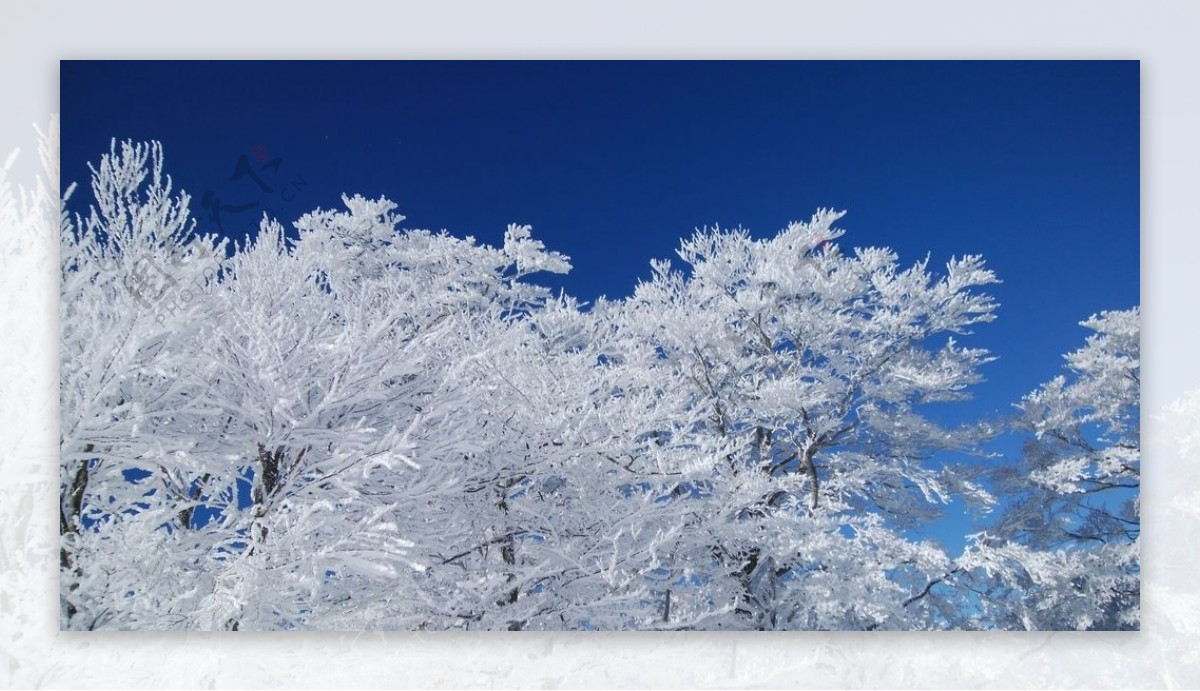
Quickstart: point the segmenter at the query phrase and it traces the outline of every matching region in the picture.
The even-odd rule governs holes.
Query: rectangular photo
[[[513,61],[79,61],[61,62],[61,282],[60,628],[64,630],[764,630],[1136,630],[1140,627],[1139,62],[1133,61]]]

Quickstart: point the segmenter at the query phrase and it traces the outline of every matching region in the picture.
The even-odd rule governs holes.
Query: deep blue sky
[[[535,237],[572,257],[575,269],[564,279],[542,281],[583,299],[626,296],[649,271],[650,258],[673,257],[678,240],[702,225],[743,226],[764,237],[824,206],[845,209],[843,246],[888,245],[908,264],[931,252],[936,267],[953,255],[982,253],[1005,283],[994,287],[1000,318],[963,342],[988,348],[1001,358],[984,369],[988,380],[955,418],[1009,412],[1013,401],[1060,371],[1062,353],[1080,346],[1086,333],[1076,323],[1099,310],[1131,308],[1139,299],[1139,63],[1133,62],[63,62],[61,68],[62,182],[87,182],[86,162],[98,160],[112,138],[162,141],[168,173],[191,194],[202,232],[217,230],[200,200],[211,191],[224,206],[257,205],[221,216],[225,231],[238,236],[253,230],[264,207],[287,224],[312,208],[339,206],[342,192],[392,198],[411,227],[439,229],[498,245],[508,222],[532,223]],[[231,181],[242,155],[270,193],[247,175]]]

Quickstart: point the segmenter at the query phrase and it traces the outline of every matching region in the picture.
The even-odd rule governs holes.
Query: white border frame
[[[1192,422],[1170,427],[1147,413],[1143,631],[1135,634],[860,634],[582,633],[67,634],[58,632],[55,508],[57,497],[57,238],[53,230],[22,236],[0,231],[0,380],[4,381],[0,408],[0,686],[531,687],[987,687],[1194,686],[1200,682],[1200,596],[1197,592],[1200,477],[1180,435],[1200,438],[1200,397],[1181,410]],[[1143,306],[1146,360],[1145,411],[1156,411],[1200,387],[1199,324],[1190,294],[1197,294],[1196,170],[1200,155],[1199,3],[1050,0],[786,3],[782,2],[457,2],[423,6],[342,0],[320,16],[315,2],[246,4],[219,0],[195,5],[136,2],[84,4],[6,2],[0,14],[0,72],[6,93],[0,116],[0,161],[16,145],[25,150],[9,176],[28,186],[35,171],[33,122],[43,126],[58,109],[58,60],[102,58],[634,58],[1097,58],[1142,60]]]

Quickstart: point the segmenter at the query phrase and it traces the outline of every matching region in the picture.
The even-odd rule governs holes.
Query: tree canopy
[[[1104,312],[1083,323],[1096,333],[1067,357],[1068,371],[1020,401],[1010,426],[1029,438],[1019,458],[991,459],[985,449],[1005,421],[944,425],[930,409],[968,398],[991,354],[959,344],[998,313],[985,288],[998,280],[979,255],[905,265],[887,248],[842,249],[838,212],[823,210],[762,240],[742,230],[704,229],[680,243],[680,268],[661,260],[628,297],[585,305],[536,285],[539,272],[569,272],[570,260],[535,240],[528,226],[510,225],[499,248],[430,231],[405,229],[392,201],[346,195],[343,210],[314,210],[287,228],[265,217],[257,234],[236,242],[194,232],[187,195],[173,190],[160,145],[124,142],[93,167],[94,205],[86,216],[62,215],[61,622],[68,629],[745,629],[1136,628],[1138,620],[1138,310]],[[981,530],[961,556],[920,535],[954,498],[980,508]]]

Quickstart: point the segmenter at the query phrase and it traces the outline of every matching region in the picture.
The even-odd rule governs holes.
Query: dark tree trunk
[[[82,574],[65,544],[66,536],[79,534],[83,500],[90,477],[90,459],[85,458],[80,464],[73,477],[64,497],[60,498],[60,574],[69,573],[79,578]],[[73,619],[78,612],[74,604],[67,600],[65,608],[68,620]],[[94,446],[90,443],[84,446],[84,453],[94,452]],[[77,590],[79,584],[71,584],[68,589],[71,593]]]

